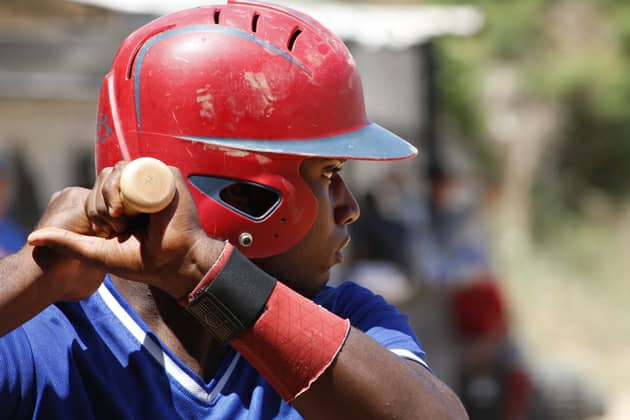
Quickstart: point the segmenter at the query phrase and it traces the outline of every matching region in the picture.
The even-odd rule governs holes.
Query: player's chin
[[[331,272],[330,267],[327,268],[323,267],[314,274],[309,282],[309,294],[312,295],[316,294],[320,290],[328,283],[331,277]]]
[[[323,267],[322,267],[317,274],[316,278],[313,283],[323,284],[327,283],[330,279],[331,275],[332,264],[331,266]]]

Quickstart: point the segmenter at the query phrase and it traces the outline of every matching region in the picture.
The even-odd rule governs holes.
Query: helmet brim
[[[262,140],[254,139],[218,138],[191,136],[177,136],[179,139],[204,143],[223,147],[261,153],[269,153],[310,157],[334,158],[358,160],[395,160],[410,159],[417,155],[418,149],[397,135],[375,123],[369,123],[359,129],[339,135],[312,139]]]

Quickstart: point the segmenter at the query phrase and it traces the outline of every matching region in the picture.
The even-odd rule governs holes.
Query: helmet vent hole
[[[287,47],[289,51],[293,51],[295,43],[297,39],[302,32],[302,30],[298,28],[299,29],[294,30],[294,31],[289,39],[287,46]]]
[[[278,233],[274,233],[273,236],[274,239],[278,239],[279,238],[279,234]]]
[[[126,80],[130,80],[132,78],[135,65],[138,55],[143,47],[145,46],[147,41],[148,41],[155,36],[163,32],[170,30],[176,26],[175,24],[169,24],[169,25],[158,28],[147,35],[143,41],[138,43],[130,56],[130,60],[128,64],[126,76]]]
[[[129,66],[128,67],[126,78],[126,80],[131,80],[135,62],[138,54],[140,50],[140,48],[137,48],[133,55]]]
[[[215,24],[219,24],[220,20],[220,10],[215,10],[214,13],[214,22]]]
[[[255,33],[257,31],[258,23],[260,16],[260,15],[256,13],[253,16],[251,24],[252,26],[252,32],[254,32]]]

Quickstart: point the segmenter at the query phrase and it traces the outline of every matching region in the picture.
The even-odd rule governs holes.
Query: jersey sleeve
[[[328,293],[318,297],[322,300],[318,303],[342,317],[349,319],[352,326],[360,330],[391,351],[401,357],[417,362],[428,368],[426,360],[426,355],[418,339],[410,325],[407,316],[399,312],[395,306],[390,304],[382,297],[352,282],[346,282],[335,289],[328,289]],[[334,294],[329,290],[336,290]]]
[[[7,418],[30,418],[32,413],[35,384],[34,363],[30,343],[24,330],[20,327],[0,338],[0,405],[3,415],[7,415]]]

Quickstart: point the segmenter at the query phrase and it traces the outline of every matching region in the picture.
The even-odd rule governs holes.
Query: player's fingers
[[[67,230],[51,227],[37,230],[33,232],[28,236],[27,240],[30,245],[38,247],[48,247],[65,255],[82,260],[98,264],[103,265],[104,253],[104,246],[107,240],[101,237],[81,235]]]
[[[96,179],[95,184],[85,202],[85,212],[90,222],[95,233],[104,233],[110,236],[114,229],[109,228],[107,223],[103,218],[103,209],[104,203],[102,200],[102,185],[107,175],[114,169],[109,167],[103,170]]]
[[[120,180],[123,168],[129,163],[126,161],[121,161],[116,164],[112,172],[110,172],[102,186],[102,193],[108,212],[108,216],[115,218],[123,216],[124,212],[124,208],[120,190]]]
[[[99,218],[103,219],[107,219],[109,216],[109,211],[103,195],[103,187],[106,183],[110,175],[114,168],[106,168],[103,173],[98,179],[94,189],[95,191],[94,209]]]
[[[121,233],[127,231],[128,220],[123,214],[118,185],[120,177],[120,164],[116,168],[108,167],[104,169],[99,175],[91,192],[90,198],[86,204],[86,213],[91,222],[94,225],[95,231],[103,231],[107,236],[111,236],[115,233]]]
[[[121,161],[116,164],[116,166],[103,175],[103,179],[99,187],[96,200],[96,209],[101,219],[106,222],[108,226],[116,233],[122,233],[126,231],[128,226],[128,218],[125,216],[120,191],[120,178],[122,170],[128,162]]]
[[[169,166],[169,168],[173,175],[176,185],[179,189],[187,190],[186,181],[183,175],[179,169],[180,168],[178,168],[174,166]]]
[[[181,172],[177,167],[173,166],[169,166],[174,178],[175,182],[177,195],[177,199],[174,199],[171,204],[186,203],[186,207],[192,207],[193,211],[196,215],[196,211],[192,195],[186,184],[186,180]]]

